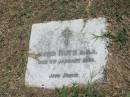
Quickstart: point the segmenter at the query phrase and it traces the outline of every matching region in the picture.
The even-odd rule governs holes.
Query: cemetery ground
[[[130,0],[0,0],[0,97],[130,97]],[[103,83],[94,83],[94,85],[90,85],[82,87],[74,84],[72,88],[68,88],[64,87],[65,88],[58,90],[57,88],[55,91],[36,88],[30,88],[25,86],[24,77],[25,79],[25,73],[28,55],[29,41],[32,23],[39,23],[47,21],[58,20],[63,20],[78,19],[82,18],[86,19],[95,18],[97,17],[103,17],[107,18],[107,22],[109,23],[108,32],[102,36],[95,36],[95,38],[101,38],[105,39],[110,38],[110,43],[108,47],[109,52],[107,65],[104,71],[105,77]]]

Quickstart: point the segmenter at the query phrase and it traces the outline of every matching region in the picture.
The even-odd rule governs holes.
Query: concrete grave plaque
[[[99,18],[95,19],[85,20],[81,19],[65,21],[54,21],[45,23],[33,24],[32,29],[30,40],[29,50],[29,54],[26,73],[25,81],[26,85],[34,87],[42,87],[50,89],[59,88],[63,86],[69,86],[74,82],[80,83],[81,84],[85,84],[88,82],[102,79],[103,77],[103,73],[104,67],[106,63],[107,52],[106,45],[106,40],[100,39],[96,39],[95,40],[94,35],[101,35],[105,33],[106,31],[107,24],[105,18]]]

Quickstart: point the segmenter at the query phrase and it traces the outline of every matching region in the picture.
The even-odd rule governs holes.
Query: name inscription
[[[82,63],[95,62],[94,58],[90,55],[92,55],[97,54],[95,50],[93,49],[91,50],[88,49],[84,50],[60,50],[57,52],[53,51],[45,52],[41,54],[40,55],[45,58],[45,57],[49,59],[47,60],[38,60],[38,64],[59,64],[74,63]],[[64,58],[68,56],[69,56],[69,58]],[[58,55],[59,59],[56,58]],[[54,58],[51,58],[52,57]]]
[[[79,74],[77,73],[64,73],[63,75],[59,74],[50,74],[49,78],[61,78],[59,77],[66,78],[70,78],[79,77]]]

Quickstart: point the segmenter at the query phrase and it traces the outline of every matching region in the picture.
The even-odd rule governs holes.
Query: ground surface
[[[64,20],[84,18],[90,18],[102,16],[107,17],[109,25],[109,29],[114,33],[121,31],[123,27],[127,28],[128,40],[126,44],[119,48],[119,44],[116,42],[110,47],[108,47],[109,51],[109,58],[108,63],[106,69],[104,73],[106,74],[105,82],[98,87],[102,92],[106,93],[106,97],[127,97],[130,90],[130,26],[130,20],[129,16],[130,10],[130,0],[89,0],[34,0],[0,0],[0,97],[55,97],[55,91],[45,91],[42,89],[37,89],[25,87],[24,83],[24,79],[26,67],[28,52],[28,48],[31,29],[31,25],[34,23],[40,23],[45,21],[58,20]]]

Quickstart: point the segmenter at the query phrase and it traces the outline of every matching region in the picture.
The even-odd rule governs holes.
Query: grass
[[[59,97],[104,97],[106,96],[102,93],[100,92],[102,91],[97,91],[95,88],[94,84],[88,84],[87,87],[83,87],[85,88],[81,91],[78,84],[74,83],[73,83],[72,87],[69,89],[66,87],[61,88],[63,89],[56,89],[58,96]]]
[[[123,28],[120,32],[116,32],[116,34],[114,34],[114,32],[109,31],[105,33],[104,34],[99,36],[100,35],[97,35],[93,34],[93,35],[96,40],[100,38],[102,39],[109,40],[111,45],[113,44],[111,43],[116,43],[121,47],[127,44],[128,42],[128,37],[129,39],[127,28]]]
[[[100,92],[94,92],[98,90],[95,86],[89,86],[95,88],[96,90],[90,89],[85,90],[76,89],[79,87],[72,87],[75,89],[69,90],[63,90],[64,97],[67,95],[80,96],[81,93],[83,96],[87,96],[87,94],[91,97],[95,97],[94,94],[97,95],[103,90],[106,95],[104,96],[113,97],[127,97],[130,90],[130,68],[129,64],[130,60],[130,45],[129,47],[130,41],[130,21],[129,17],[130,15],[129,11],[130,7],[130,0],[90,0],[91,4],[88,3],[88,0],[0,0],[0,56],[0,97],[56,97],[56,91],[46,90],[34,88],[29,88],[24,85],[24,79],[25,73],[28,54],[28,49],[31,27],[33,23],[40,23],[45,21],[58,20],[65,20],[83,18],[88,19],[86,18],[91,18],[103,16],[107,18],[109,25],[109,32],[104,36],[113,40],[111,47],[108,52],[110,53],[108,62],[106,68],[106,84],[99,84]],[[126,55],[122,57],[122,51]],[[62,97],[62,88],[60,94]]]
[[[98,36],[99,35],[94,35],[94,38],[97,39],[101,38],[102,39],[109,40],[108,47],[110,47],[114,44],[115,45],[116,43],[119,47],[123,55],[129,54],[128,53],[128,48],[129,48],[128,44],[129,38],[130,36],[128,35],[129,31],[129,24],[128,24],[124,22],[125,20],[124,16],[125,17],[129,17],[129,14],[126,12],[121,12],[121,13],[116,11],[114,14],[115,20],[118,24],[118,29],[117,27],[116,32],[113,32],[108,30],[108,32],[107,32],[102,35]]]

